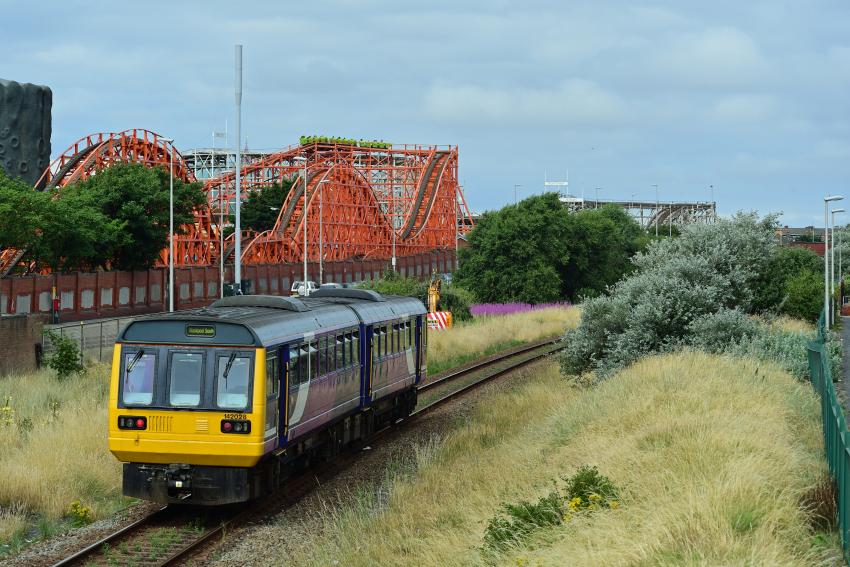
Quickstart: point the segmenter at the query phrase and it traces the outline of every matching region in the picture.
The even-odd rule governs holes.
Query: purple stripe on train
[[[538,304],[531,304],[518,302],[501,304],[495,303],[474,304],[470,306],[470,311],[473,317],[503,315],[552,308],[567,308],[571,306],[570,301],[562,301],[558,302],[553,302]]]

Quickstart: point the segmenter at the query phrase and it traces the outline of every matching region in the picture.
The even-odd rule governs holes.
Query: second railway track
[[[287,481],[283,488],[263,499],[244,505],[213,509],[183,506],[167,506],[158,509],[54,564],[54,567],[77,565],[127,565],[151,567],[178,565],[199,553],[207,546],[221,540],[229,528],[278,513],[294,505],[317,485],[326,482],[357,459],[358,451],[353,451],[333,461],[325,463]],[[419,417],[487,382],[516,370],[560,350],[556,339],[547,339],[497,354],[447,372],[419,388],[420,403],[411,416],[397,425],[375,433],[368,441],[373,442],[389,431],[402,430],[413,425]]]

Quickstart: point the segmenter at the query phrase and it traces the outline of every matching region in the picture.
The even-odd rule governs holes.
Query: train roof
[[[230,297],[219,300],[203,308],[140,317],[128,325],[118,337],[118,342],[176,344],[265,346],[304,339],[320,333],[356,326],[360,323],[371,324],[405,318],[427,312],[420,300],[410,297],[383,295],[367,290],[339,289],[320,289],[303,298],[255,295]]]

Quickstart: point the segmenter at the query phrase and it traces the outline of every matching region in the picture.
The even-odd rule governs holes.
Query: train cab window
[[[150,405],[153,400],[153,386],[156,369],[156,354],[146,353],[143,348],[133,353],[124,354],[124,375],[122,401],[128,405]]]
[[[249,398],[250,368],[251,358],[243,356],[239,356],[234,352],[227,356],[219,356],[217,362],[216,406],[223,409],[243,409],[247,407]]]
[[[200,404],[204,354],[184,352],[172,352],[170,356],[169,371],[169,404],[176,407],[194,407]]]

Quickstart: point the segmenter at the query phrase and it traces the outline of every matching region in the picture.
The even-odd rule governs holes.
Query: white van
[[[307,281],[306,291],[303,281],[297,280],[293,282],[291,289],[291,295],[297,295],[301,296],[308,295],[319,288],[315,281]]]

